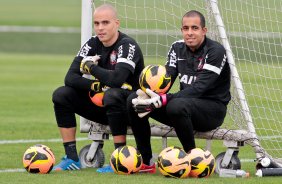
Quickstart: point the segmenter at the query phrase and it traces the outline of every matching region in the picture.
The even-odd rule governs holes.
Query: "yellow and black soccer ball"
[[[191,169],[190,160],[187,154],[184,150],[180,148],[175,146],[165,148],[159,155],[158,158],[158,162],[157,162],[159,170],[163,175],[167,177],[180,178],[184,178],[188,177],[189,174]]]
[[[49,173],[52,169],[55,163],[55,158],[53,153],[51,149],[45,145],[39,144],[38,144],[28,148],[25,152],[23,156],[23,165],[26,170],[31,173],[36,173],[45,174]]]
[[[168,90],[170,88],[171,82],[171,77],[167,72],[165,67],[161,65],[147,65],[142,71],[139,78],[139,83],[142,90],[145,91],[147,87],[148,88],[155,92],[159,94],[165,94]]]
[[[212,174],[214,173],[215,167],[215,159],[211,152],[207,150],[204,150],[200,148],[193,148],[188,154],[189,159],[190,157],[191,163],[191,170],[189,176],[192,177],[199,178],[208,177]]]
[[[135,148],[131,146],[124,146],[117,148],[112,154],[110,160],[110,164],[115,173],[120,174],[128,175],[129,174],[133,174],[139,171],[143,162],[142,157],[139,151]]]

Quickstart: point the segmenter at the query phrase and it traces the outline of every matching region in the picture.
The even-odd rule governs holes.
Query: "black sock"
[[[67,158],[71,159],[77,162],[79,160],[76,147],[76,141],[71,141],[73,142],[67,142],[63,143],[65,150],[65,152],[67,156]]]
[[[119,148],[119,147],[127,145],[126,144],[126,142],[122,143],[114,143],[114,145],[115,149]]]
[[[151,165],[150,160],[151,162],[151,158],[147,157],[149,158],[145,158],[141,157],[143,158],[143,163],[146,165],[150,166]]]

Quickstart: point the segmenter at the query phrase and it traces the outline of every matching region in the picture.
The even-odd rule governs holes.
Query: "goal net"
[[[229,129],[242,129],[255,134],[259,141],[260,146],[270,155],[276,159],[282,158],[282,67],[282,7],[282,0],[179,0],[110,0],[106,1],[100,0],[94,0],[94,6],[98,6],[104,3],[109,3],[117,8],[121,25],[120,30],[136,39],[142,49],[145,59],[146,64],[155,63],[165,64],[167,53],[171,44],[177,40],[182,39],[180,30],[182,16],[189,10],[195,9],[203,13],[206,18],[209,37],[222,43],[228,51],[230,57],[228,57],[232,71],[232,100],[228,107],[228,114],[222,127]],[[178,86],[175,84],[172,90],[178,90]]]

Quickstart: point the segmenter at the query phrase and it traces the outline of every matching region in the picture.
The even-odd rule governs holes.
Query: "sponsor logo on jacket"
[[[191,76],[184,74],[179,73],[180,84],[181,83],[189,84],[189,85],[196,81],[196,76],[191,75]]]
[[[92,47],[91,47],[86,43],[80,50],[78,54],[78,56],[84,57],[83,58],[87,56],[89,51]]]

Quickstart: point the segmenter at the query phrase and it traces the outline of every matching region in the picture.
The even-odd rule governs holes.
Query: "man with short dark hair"
[[[227,105],[231,99],[230,92],[230,69],[227,61],[226,52],[224,48],[221,44],[206,37],[207,29],[205,26],[205,18],[200,12],[193,10],[188,12],[183,16],[181,29],[183,40],[176,41],[171,46],[167,56],[166,69],[172,78],[172,84],[178,76],[181,90],[175,93],[161,94],[157,94],[149,89],[146,89],[146,93],[138,89],[136,94],[131,94],[127,101],[132,129],[136,141],[137,147],[142,156],[144,164],[150,165],[153,171],[156,165],[151,163],[152,153],[150,142],[150,127],[148,119],[150,117],[158,121],[174,128],[177,135],[185,151],[187,152],[196,147],[194,137],[193,131],[209,131],[221,126],[226,115]],[[143,96],[147,96],[146,100]]]

